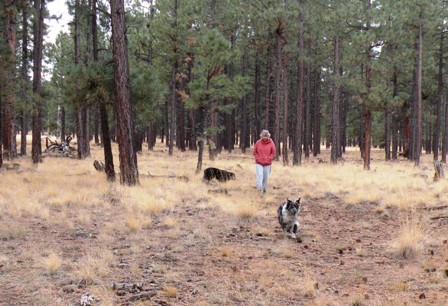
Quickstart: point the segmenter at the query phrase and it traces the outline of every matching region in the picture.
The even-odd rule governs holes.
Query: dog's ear
[[[300,198],[295,202],[300,203],[301,198]]]

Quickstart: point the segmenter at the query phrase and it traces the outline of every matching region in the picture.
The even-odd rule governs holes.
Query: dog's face
[[[234,173],[230,173],[230,179],[232,180],[236,180],[236,177]]]
[[[286,209],[290,214],[295,215],[299,212],[300,206],[300,202],[301,198],[299,198],[299,199],[295,201],[287,199],[286,208]]]

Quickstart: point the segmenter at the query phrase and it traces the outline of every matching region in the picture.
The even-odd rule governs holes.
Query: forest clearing
[[[222,153],[213,161],[204,159],[204,168],[211,166],[235,172],[236,181],[203,183],[201,174],[195,174],[197,152],[176,152],[169,157],[165,144],[158,142],[153,150],[138,154],[140,185],[130,187],[108,182],[104,173],[95,171],[92,161],[104,159],[101,146],[92,146],[91,157],[82,160],[69,158],[45,157],[43,163],[33,164],[29,156],[14,160],[15,167],[5,161],[0,173],[2,184],[0,192],[0,305],[80,305],[82,298],[93,305],[425,305],[445,305],[448,298],[448,205],[445,198],[448,188],[448,181],[444,178],[435,183],[431,155],[423,155],[419,168],[406,159],[384,162],[384,150],[372,150],[371,171],[364,171],[359,151],[350,147],[337,166],[330,163],[329,151],[323,148],[320,156],[303,160],[302,167],[283,166],[281,161],[274,162],[268,193],[261,195],[255,190],[255,168],[251,149],[244,153]],[[301,225],[297,240],[286,237],[277,222],[276,209],[287,198],[294,199],[302,197]]]

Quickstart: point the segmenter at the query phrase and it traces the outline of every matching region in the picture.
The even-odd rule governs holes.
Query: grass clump
[[[424,242],[427,237],[427,230],[425,224],[420,220],[414,217],[406,217],[406,219],[401,223],[397,238],[396,239],[394,245],[395,251],[398,256],[407,259],[414,258],[418,256],[423,250],[424,246]]]
[[[60,269],[62,265],[63,261],[62,260],[56,253],[52,252],[47,257],[43,259],[43,264],[48,273],[52,275],[56,274]]]

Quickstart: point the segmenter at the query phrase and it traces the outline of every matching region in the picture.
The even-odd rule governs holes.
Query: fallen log
[[[188,182],[189,180],[190,179],[186,176],[167,175],[152,175],[148,170],[148,174],[147,175],[141,174],[142,177],[159,178],[176,178],[183,181]]]

